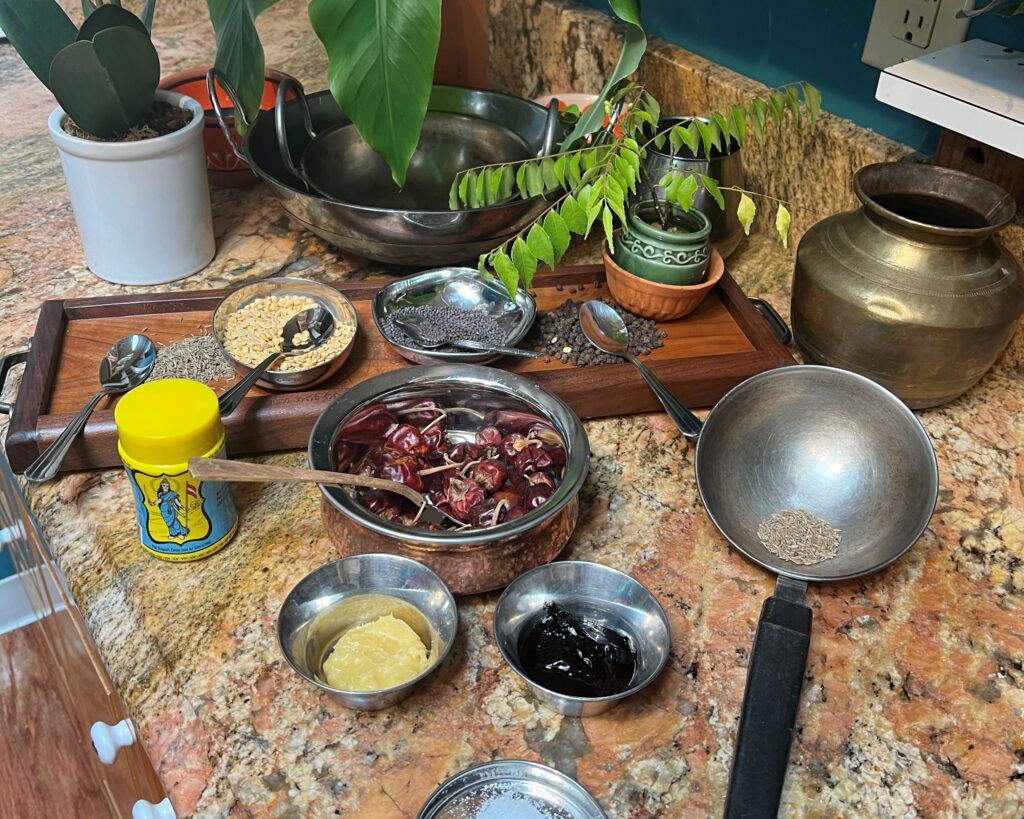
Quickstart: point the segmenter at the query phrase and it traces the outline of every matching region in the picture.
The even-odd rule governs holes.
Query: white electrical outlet
[[[956,17],[958,11],[973,9],[974,0],[876,0],[862,56],[862,61],[877,68],[882,69],[964,41],[970,21]]]

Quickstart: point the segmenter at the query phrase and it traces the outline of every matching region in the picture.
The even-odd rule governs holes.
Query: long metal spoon
[[[424,336],[421,328],[416,322],[403,317],[396,317],[394,321],[417,345],[425,349],[434,349],[444,346],[449,345],[476,352],[492,353],[530,358],[540,358],[543,354],[518,348],[499,345],[493,345],[466,339],[462,340],[434,339]]]
[[[465,523],[447,514],[429,501],[425,496],[402,483],[376,477],[318,470],[204,458],[193,458],[188,461],[189,473],[198,480],[272,483],[277,482],[313,482],[322,484],[367,487],[397,494],[411,501],[421,508],[420,519],[427,523],[438,524],[448,521],[460,527]]]
[[[628,352],[629,333],[623,319],[613,307],[599,300],[589,300],[581,307],[579,316],[582,329],[589,342],[604,352],[624,358],[632,363],[640,372],[666,411],[686,438],[697,439],[701,429],[701,422],[685,405],[676,398],[648,367]]]
[[[268,356],[219,398],[219,410],[221,415],[227,415],[234,411],[251,388],[280,357],[302,354],[317,347],[327,341],[334,329],[334,317],[326,308],[318,306],[306,310],[292,317],[285,325],[281,332],[282,342],[280,350]],[[309,335],[308,340],[298,343],[294,343],[295,336],[308,329]]]
[[[24,472],[25,479],[32,482],[46,482],[54,477],[67,453],[101,399],[106,396],[123,393],[144,382],[150,374],[156,362],[156,346],[146,335],[134,334],[120,340],[110,347],[100,363],[99,371],[100,391],[95,394],[56,439]]]

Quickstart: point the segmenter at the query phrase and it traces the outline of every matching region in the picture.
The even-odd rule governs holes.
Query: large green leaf
[[[222,72],[238,93],[246,117],[251,120],[257,115],[263,94],[265,61],[264,53],[255,25],[256,16],[274,2],[254,0],[208,0],[210,15],[215,32],[217,48],[215,67]]]
[[[626,23],[625,37],[618,61],[597,99],[580,118],[573,130],[561,144],[560,150],[565,151],[579,140],[601,128],[604,121],[604,104],[613,87],[636,70],[646,50],[647,42],[646,36],[640,25],[640,12],[638,0],[610,0],[612,8],[616,15]]]
[[[433,70],[439,42],[441,0],[311,0],[309,14],[314,30],[325,47],[329,62],[328,82],[333,96],[347,116],[354,122],[361,136],[389,165],[395,181],[400,187],[404,182],[408,165],[418,142],[431,91]]]
[[[76,40],[81,41],[91,41],[100,31],[117,26],[125,26],[133,28],[148,36],[149,31],[141,20],[129,11],[114,5],[104,4],[88,16],[79,30]]]
[[[79,127],[97,137],[108,138],[139,123],[151,109],[160,74],[159,57],[149,37],[134,28],[120,26],[99,31],[90,41],[77,41],[58,52],[50,67],[49,85],[60,105]]]
[[[0,27],[28,67],[44,84],[48,85],[50,64],[61,49],[75,41],[77,29],[68,16],[55,0],[0,0]]]

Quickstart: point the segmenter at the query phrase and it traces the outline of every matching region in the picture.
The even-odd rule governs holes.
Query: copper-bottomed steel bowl
[[[531,411],[551,422],[565,443],[567,460],[561,483],[545,504],[514,520],[489,528],[460,531],[435,531],[408,527],[385,519],[360,506],[353,491],[320,484],[322,517],[329,535],[346,554],[384,552],[416,559],[435,571],[455,594],[472,594],[502,588],[526,570],[551,561],[565,547],[575,528],[579,513],[578,493],[586,478],[590,454],[588,438],[580,420],[563,401],[522,376],[485,367],[462,364],[446,364],[394,371],[369,379],[336,398],[321,414],[312,431],[307,455],[312,469],[334,470],[333,451],[338,429],[351,415],[368,404],[403,400],[416,397],[433,398],[443,406],[469,406],[484,412],[496,409]],[[459,418],[458,431],[473,432],[473,417]]]

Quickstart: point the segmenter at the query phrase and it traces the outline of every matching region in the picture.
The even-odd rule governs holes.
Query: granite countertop
[[[118,470],[74,475],[27,491],[61,569],[179,815],[412,817],[439,781],[469,765],[494,758],[538,759],[578,778],[614,817],[700,817],[721,811],[755,623],[774,578],[729,549],[704,512],[695,490],[692,449],[663,414],[588,422],[593,454],[579,525],[564,556],[600,562],[627,571],[653,590],[669,613],[674,641],[668,665],[655,684],[605,715],[581,720],[553,714],[537,704],[501,659],[489,630],[496,594],[461,598],[459,640],[441,670],[412,698],[384,712],[346,711],[297,678],[279,655],[274,626],[280,603],[299,578],[339,555],[320,524],[315,486],[239,486],[240,530],[227,549],[201,562],[177,565],[152,559],[139,547],[128,481]],[[1020,476],[1024,430],[1024,345],[1019,334],[993,370],[961,400],[918,414],[935,443],[940,472],[940,501],[925,536],[900,561],[871,578],[810,588],[814,630],[784,798],[786,816],[1020,816],[1024,811],[1024,619],[1024,489]],[[6,45],[0,48],[0,144],[6,161],[0,169],[0,324],[12,350],[31,338],[38,306],[45,299],[127,292],[98,280],[85,268],[55,151],[44,131],[53,102]],[[339,254],[292,224],[264,189],[212,190],[218,253],[209,269],[172,287],[211,288],[266,275],[295,274],[324,280],[375,273],[379,268]],[[260,17],[263,32],[274,31],[267,63],[291,71],[315,88],[323,84],[322,56],[293,1]],[[763,236],[752,236],[728,263],[747,293],[766,297],[786,316],[792,254]],[[186,19],[158,30],[165,71],[208,63],[213,52],[209,24]],[[577,38],[599,18],[549,2],[522,3],[542,13],[575,14],[561,30]],[[686,55],[678,58],[717,83],[734,82],[735,76]],[[492,0],[492,15],[507,23],[512,2]],[[301,452],[268,459],[299,466]],[[836,121],[823,140],[849,126]],[[852,154],[837,140],[842,163]]]

